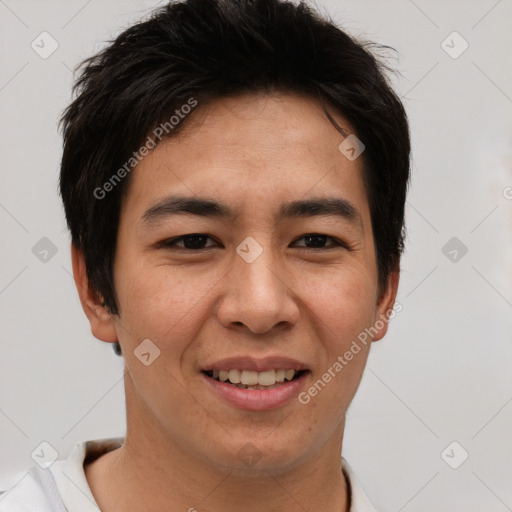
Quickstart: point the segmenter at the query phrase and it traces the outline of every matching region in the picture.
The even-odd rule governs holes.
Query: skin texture
[[[398,270],[391,274],[384,294],[378,294],[377,268],[368,201],[362,178],[361,157],[351,162],[337,149],[343,138],[326,117],[320,104],[308,97],[278,93],[225,98],[197,108],[185,130],[177,137],[161,143],[132,172],[130,185],[122,206],[113,276],[121,310],[119,318],[107,314],[88,285],[82,253],[72,246],[73,269],[82,304],[96,338],[109,343],[119,340],[125,361],[127,432],[124,445],[85,467],[91,489],[103,512],[150,510],[244,511],[348,510],[347,486],[339,464],[346,412],[360,382],[371,343],[362,349],[306,406],[295,399],[275,410],[254,412],[238,409],[216,396],[202,380],[201,365],[233,356],[283,355],[306,363],[311,371],[301,391],[307,390],[347,350],[358,335],[393,307],[398,284]],[[146,226],[140,219],[145,210],[172,193],[222,200],[240,212],[234,221],[178,214]],[[272,213],[283,201],[337,196],[353,203],[361,218],[354,222],[334,216],[295,217],[276,224]],[[174,250],[157,246],[159,241],[194,233],[208,234],[207,249],[195,253],[181,242]],[[160,356],[149,366],[143,365],[133,352],[148,337],[160,349]],[[250,235],[264,250],[253,263],[246,263],[235,250]],[[348,247],[314,249],[302,236],[317,233],[343,241]],[[238,454],[250,442],[260,457],[250,468]],[[336,112],[329,113],[351,134],[351,128]],[[372,341],[386,335],[386,321]],[[333,239],[327,238],[323,246],[333,245]]]

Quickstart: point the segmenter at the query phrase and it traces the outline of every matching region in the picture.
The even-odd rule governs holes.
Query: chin
[[[261,474],[261,476],[278,475],[290,471],[304,463],[308,458],[303,441],[291,442],[287,444],[276,435],[271,434],[266,437],[258,438],[254,436],[241,436],[235,441],[230,437],[231,442],[222,449],[215,449],[216,455],[213,464],[219,466],[223,469],[242,476],[256,476]],[[209,449],[208,454],[210,460],[213,451]]]

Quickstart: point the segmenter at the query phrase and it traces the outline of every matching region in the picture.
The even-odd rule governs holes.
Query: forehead
[[[247,205],[253,206],[274,203],[273,214],[277,212],[276,205],[294,199],[325,195],[344,196],[351,203],[365,203],[366,197],[362,175],[362,158],[351,161],[340,152],[339,146],[345,138],[329,120],[321,104],[310,97],[280,93],[271,95],[248,95],[218,99],[204,106],[200,103],[178,135],[164,140],[140,162],[132,173],[126,202],[140,213],[170,195],[216,197],[233,205],[238,213]],[[352,132],[350,125],[332,110],[328,111],[347,136]]]

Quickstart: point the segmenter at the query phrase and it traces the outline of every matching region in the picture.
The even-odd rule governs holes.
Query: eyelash
[[[309,237],[324,237],[333,241],[334,243],[328,246],[324,247],[311,248],[305,247],[300,248],[307,251],[317,251],[321,250],[323,251],[336,248],[337,247],[342,247],[346,249],[350,249],[347,244],[333,237],[319,233],[309,233],[297,238],[296,241]],[[205,237],[213,240],[213,238],[205,234],[199,233],[194,233],[185,235],[160,242],[159,246],[164,248],[173,250],[177,247],[177,243],[182,241],[185,239],[193,237]],[[198,249],[192,249],[185,247],[181,247],[178,249],[192,252],[199,252],[207,250],[214,246],[207,247],[203,247]]]

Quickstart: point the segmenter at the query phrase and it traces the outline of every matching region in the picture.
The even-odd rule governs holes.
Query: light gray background
[[[324,0],[317,4],[350,32],[396,48],[401,58],[388,61],[403,74],[393,81],[410,115],[413,143],[413,182],[407,206],[408,239],[398,299],[403,306],[384,340],[374,344],[363,382],[349,411],[343,451],[368,495],[380,511],[512,511],[512,381],[511,376],[512,236],[512,150],[512,1]],[[94,0],[42,1],[0,0],[0,146],[1,150],[0,199],[1,258],[0,273],[0,490],[15,484],[34,463],[30,454],[43,440],[51,443],[63,458],[77,441],[125,434],[122,363],[109,346],[92,337],[72,280],[68,234],[56,188],[62,141],[56,128],[57,118],[70,99],[71,68],[158,3],[129,0],[106,1]],[[30,46],[42,31],[48,31],[60,46],[48,59],[42,59]],[[452,469],[440,455],[455,440],[470,456],[458,469]],[[455,30],[469,43],[469,48],[455,60],[440,45]],[[32,252],[33,245],[46,236],[59,248],[57,254],[44,264]],[[468,253],[454,263],[443,254],[442,247],[454,236],[467,246]],[[462,448],[455,448],[450,461],[457,461]],[[446,42],[457,50],[461,44],[452,38]]]

